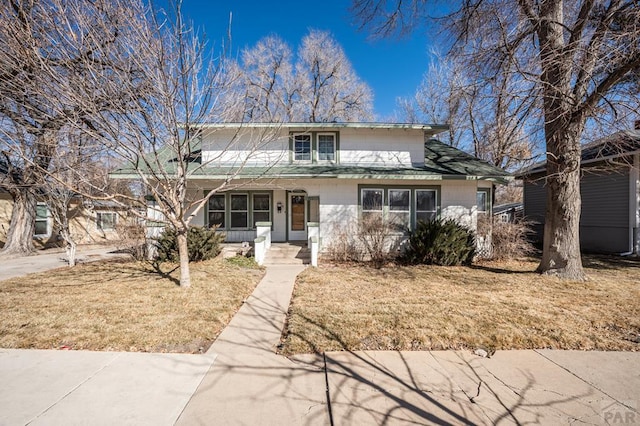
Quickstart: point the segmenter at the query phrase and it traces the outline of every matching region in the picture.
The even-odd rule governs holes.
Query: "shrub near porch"
[[[537,262],[533,260],[484,263],[473,267],[438,267],[434,266],[390,267],[379,270],[363,266],[326,266],[316,269],[308,269],[298,277],[291,306],[282,351],[287,354],[332,350],[426,350],[474,348],[481,346],[498,349],[551,348],[563,349],[640,350],[640,261],[590,257],[584,260],[591,281],[583,282],[567,282],[535,273]]]

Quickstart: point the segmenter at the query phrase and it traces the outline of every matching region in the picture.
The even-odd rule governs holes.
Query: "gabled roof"
[[[622,157],[640,152],[640,130],[624,130],[584,145],[581,152],[581,165]],[[515,173],[516,177],[521,177],[546,172],[546,159]]]

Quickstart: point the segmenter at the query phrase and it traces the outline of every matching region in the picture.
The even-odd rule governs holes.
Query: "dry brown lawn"
[[[541,276],[533,272],[538,264],[533,260],[482,264],[471,267],[391,267],[380,270],[362,266],[327,266],[307,270],[298,277],[283,343],[283,352],[287,354],[331,350],[405,350],[474,349],[480,347],[495,349],[555,348],[562,349],[640,350],[640,261],[588,256],[584,261],[590,280],[586,282],[567,282],[551,277]]]
[[[61,348],[114,351],[188,352],[195,353],[206,350],[254,288],[263,275],[263,270],[255,266],[242,266],[217,258],[213,260],[191,264],[192,286],[188,289],[182,289],[176,285],[179,272],[174,265],[164,264],[159,274],[147,263],[120,261],[88,263],[72,268],[64,268],[0,282],[0,310],[2,317],[0,324],[0,348]]]

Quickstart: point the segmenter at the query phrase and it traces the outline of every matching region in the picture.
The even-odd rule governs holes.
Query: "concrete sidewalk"
[[[32,273],[41,272],[62,267],[67,266],[66,253],[61,249],[48,249],[36,251],[32,256],[25,256],[7,259],[0,259],[0,281],[16,277],[24,276]],[[91,245],[87,246],[78,246],[76,257],[78,263],[82,263],[99,260],[127,256],[126,254],[113,253],[117,248],[110,246],[100,246]]]
[[[0,357],[0,425],[172,425],[175,421],[215,359],[214,355],[164,354],[38,350],[15,350],[1,349]]]

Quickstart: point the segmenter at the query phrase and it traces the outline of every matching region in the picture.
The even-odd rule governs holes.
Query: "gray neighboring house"
[[[640,250],[640,179],[639,175],[640,161],[640,122],[636,122],[635,129],[619,132],[586,145],[582,148],[581,165],[581,187],[582,207],[580,225],[580,243],[582,251],[621,254],[638,254]],[[523,179],[524,212],[526,219],[534,223],[534,236],[539,243],[543,240],[546,203],[546,191],[545,182],[546,162],[540,162],[516,174],[517,178]]]

